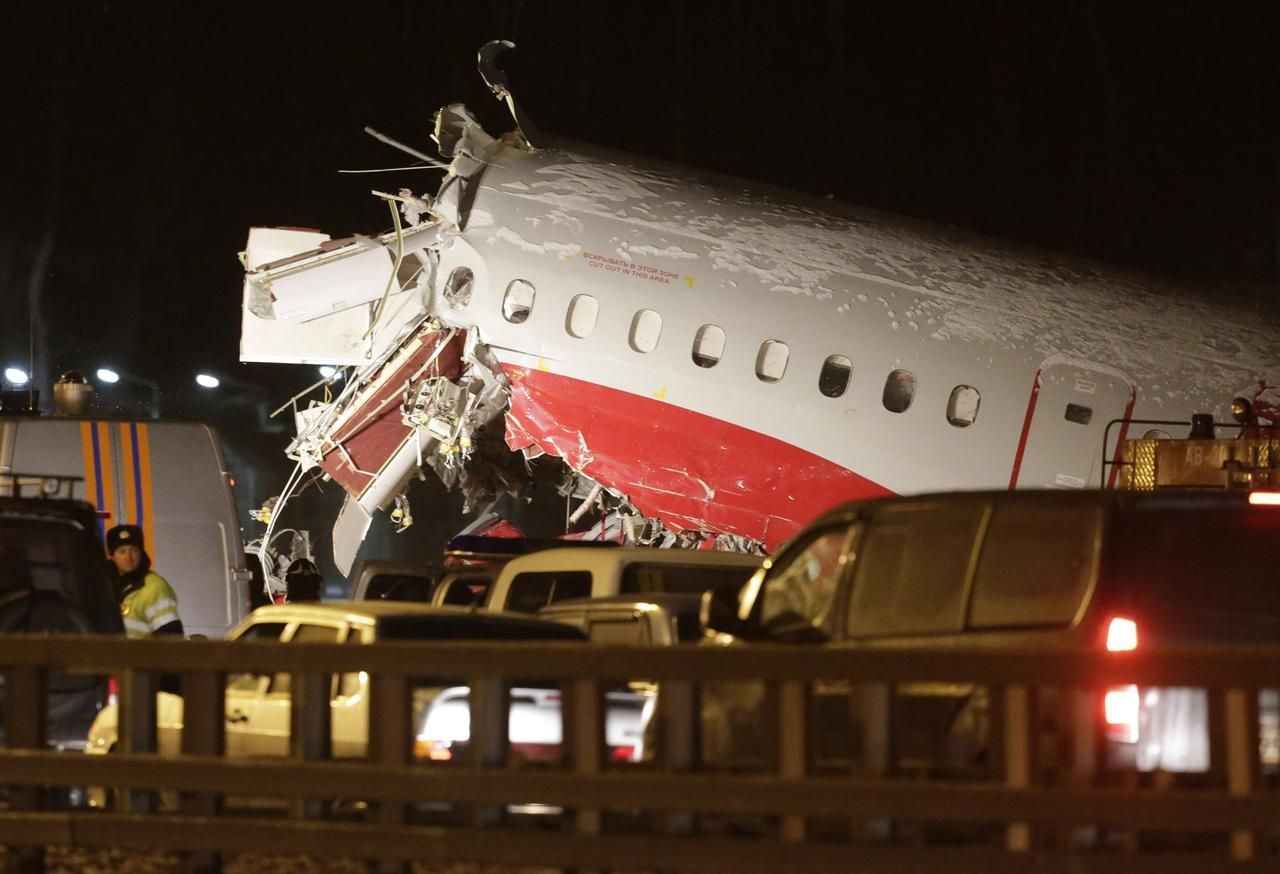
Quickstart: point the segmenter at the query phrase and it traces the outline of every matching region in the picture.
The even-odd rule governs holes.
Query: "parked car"
[[[554,603],[539,610],[536,617],[572,626],[598,645],[668,646],[702,639],[698,622],[701,599],[698,593],[660,593],[643,597],[629,595],[574,599]],[[637,678],[605,692],[605,742],[609,759],[615,762],[639,762],[651,758],[652,726],[660,687],[649,679]],[[469,689],[465,685],[445,689],[425,710],[416,741],[423,754],[435,759],[450,759],[466,749],[470,736]],[[557,761],[561,755],[561,698],[557,690],[524,690],[522,705],[528,708],[520,745],[512,735],[513,749],[526,760]],[[513,715],[512,731],[517,723]]]
[[[1269,572],[1280,549],[1280,508],[1250,502],[1249,494],[1229,491],[1117,492],[1016,491],[927,495],[843,504],[819,517],[769,560],[736,599],[705,597],[704,620],[732,641],[766,641],[846,646],[1044,648],[1114,651],[1174,644],[1237,646],[1280,643],[1280,592]],[[1094,727],[1103,770],[1202,772],[1210,766],[1204,690],[1122,687],[1099,692]],[[987,696],[982,686],[905,684],[895,689],[895,768],[958,771],[979,767],[987,749]],[[834,725],[818,727],[817,760],[849,760],[847,684],[815,684],[815,712]],[[1271,771],[1279,765],[1277,695],[1272,689],[1260,695],[1263,763]]]
[[[429,603],[434,591],[444,572],[440,566],[417,566],[382,560],[369,560],[362,563],[354,575],[350,598],[355,601],[376,600],[407,601]]]
[[[55,484],[57,479],[4,473],[0,478],[0,498],[0,633],[123,634],[122,619],[113,584],[109,577],[96,514],[92,506],[79,500],[18,497],[17,479]],[[83,749],[87,730],[108,697],[105,677],[55,673],[49,676],[47,739],[54,748]],[[0,744],[4,741],[3,680],[0,676]]]
[[[290,603],[260,607],[231,632],[230,640],[291,643],[370,643],[389,640],[536,640],[585,641],[584,634],[566,625],[533,618],[389,601]],[[227,755],[235,757],[287,756],[290,738],[291,674],[265,672],[228,675],[225,702]],[[368,675],[354,671],[335,678],[331,699],[333,757],[365,757],[368,749]],[[162,692],[157,695],[158,751],[163,755],[176,755],[180,749],[183,720],[183,698]],[[115,748],[119,731],[117,709],[113,703],[102,710],[89,732],[87,753],[106,754]],[[419,713],[445,685],[415,689],[414,702]],[[88,793],[91,806],[103,806],[109,801],[106,791],[99,788]],[[422,673],[429,675],[448,670],[425,664]],[[512,689],[513,700],[520,697],[521,689]]]
[[[670,592],[700,593],[710,588],[736,593],[760,566],[761,556],[730,552],[634,547],[621,547],[607,550],[588,550],[572,548],[549,549],[511,560],[501,570],[486,601],[486,608],[530,614],[552,603],[574,598],[625,595],[645,596]]]

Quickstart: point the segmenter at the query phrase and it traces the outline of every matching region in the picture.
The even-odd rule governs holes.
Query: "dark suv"
[[[942,494],[849,503],[826,512],[789,543],[744,588],[739,602],[703,603],[706,622],[746,640],[942,648],[957,646],[1123,650],[1166,644],[1243,646],[1280,643],[1280,587],[1274,579],[1274,561],[1280,550],[1280,508],[1232,491],[1118,492],[1016,491]],[[1200,689],[1141,689],[1129,685],[1100,692],[1096,729],[1105,767],[1143,771],[1202,772],[1210,766],[1206,694]],[[958,768],[982,758],[986,745],[986,697],[980,686],[900,686],[895,690],[894,713],[901,732],[896,764],[900,768]],[[1276,692],[1260,695],[1263,766],[1274,771],[1279,762]],[[846,704],[833,701],[832,711],[848,712]]]
[[[107,568],[96,512],[91,505],[81,501],[37,498],[0,497],[0,633],[123,634],[121,614]],[[50,744],[60,748],[83,748],[90,725],[106,700],[106,680],[101,677],[52,673],[48,680],[49,704],[47,735]],[[0,718],[0,741],[3,741],[3,722]],[[4,697],[0,691],[0,714]]]

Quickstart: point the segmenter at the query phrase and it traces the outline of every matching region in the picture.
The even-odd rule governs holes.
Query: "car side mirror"
[[[709,589],[702,593],[699,612],[699,618],[702,629],[742,637],[748,636],[750,625],[738,617],[738,594],[735,590],[717,589]]]

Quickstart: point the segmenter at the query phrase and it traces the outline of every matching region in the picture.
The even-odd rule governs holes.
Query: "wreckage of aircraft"
[[[433,133],[447,173],[434,195],[385,194],[394,227],[375,236],[337,240],[309,231],[255,228],[248,235],[241,360],[339,365],[344,373],[320,386],[327,400],[298,401],[297,476],[323,475],[342,485],[349,497],[335,527],[335,559],[345,570],[377,510],[404,515],[406,484],[427,466],[478,500],[504,485],[484,472],[497,452],[558,456],[577,478],[577,492],[630,540],[643,531],[684,532],[683,540],[771,548],[824,508],[842,499],[943,489],[1106,486],[1104,464],[1127,433],[1106,423],[1124,417],[1185,421],[1194,411],[1225,415],[1233,394],[1248,395],[1262,415],[1271,415],[1279,363],[1272,313],[1230,300],[873,211],[784,198],[744,183],[534,135],[486,53],[481,70],[519,122],[516,131],[494,138],[457,103],[437,112]]]

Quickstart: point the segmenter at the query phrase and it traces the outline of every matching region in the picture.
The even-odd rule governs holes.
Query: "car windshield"
[[[802,620],[817,626],[822,624],[833,601],[843,567],[843,549],[848,536],[848,527],[839,527],[820,532],[775,564],[763,587],[760,623],[765,627]]]
[[[1177,643],[1215,642],[1252,643],[1280,643],[1280,584],[1276,580],[1275,560],[1280,551],[1280,509],[1265,507],[1239,506],[1197,507],[1193,510],[1172,507],[1120,515],[1104,559],[1104,577],[1124,608],[1132,609],[1143,640],[1155,638]]]

